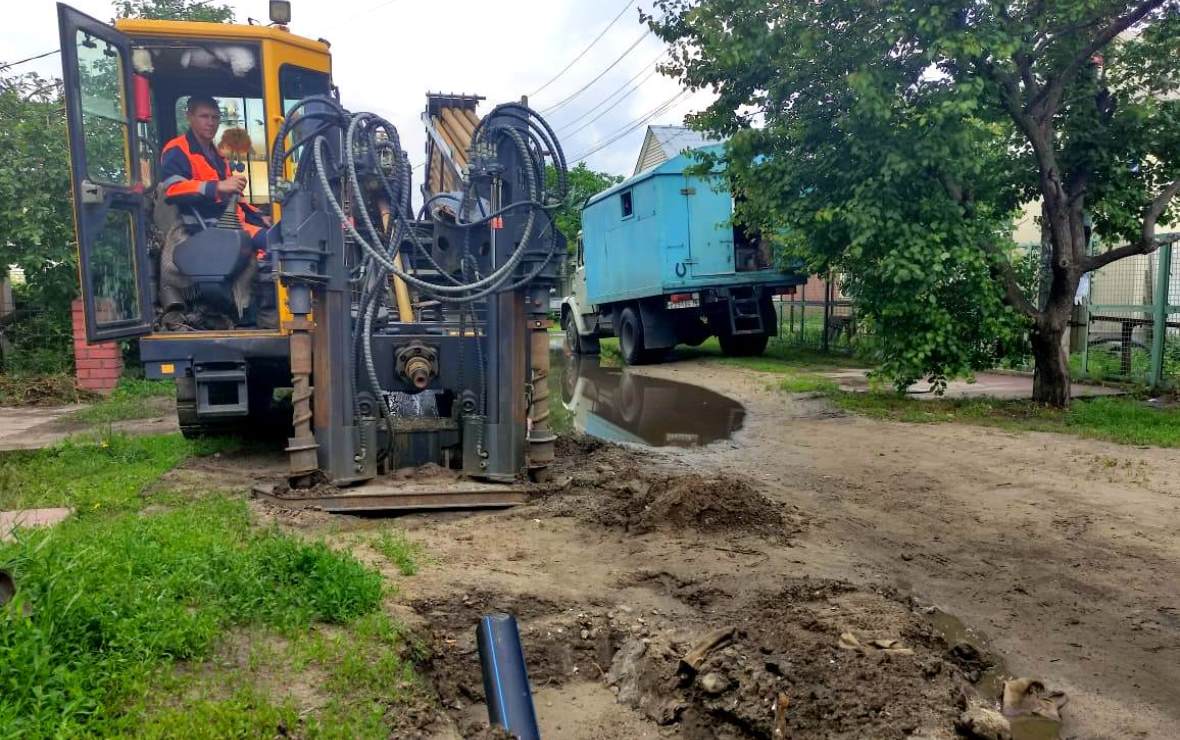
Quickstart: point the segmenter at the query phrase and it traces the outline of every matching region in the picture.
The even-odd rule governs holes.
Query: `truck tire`
[[[738,357],[759,356],[763,354],[768,344],[769,335],[765,334],[732,335],[723,334],[719,336],[720,347],[726,356]]]
[[[600,343],[598,337],[594,336],[587,337],[579,334],[572,311],[568,311],[563,314],[562,321],[565,334],[565,345],[568,352],[577,355],[597,355],[600,351]]]
[[[653,352],[645,348],[643,326],[637,309],[627,305],[622,311],[619,320],[619,325],[616,332],[619,339],[620,353],[626,365],[640,365],[657,361],[665,352]]]

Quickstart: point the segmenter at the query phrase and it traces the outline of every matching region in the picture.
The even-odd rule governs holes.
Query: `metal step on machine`
[[[271,193],[280,193],[281,220],[269,239],[278,279],[287,290],[294,435],[288,441],[289,484],[255,489],[259,496],[288,505],[311,506],[330,511],[366,511],[512,505],[525,499],[519,482],[547,467],[553,460],[555,436],[548,430],[548,337],[550,297],[567,247],[553,220],[567,190],[565,157],[550,126],[524,103],[501,104],[481,119],[465,115],[470,143],[465,151],[438,151],[448,144],[435,132],[428,142],[428,163],[447,160],[447,176],[429,178],[421,208],[412,213],[410,165],[394,125],[374,114],[347,112],[333,97],[313,96],[298,102],[286,117],[271,154]],[[386,472],[433,463],[458,473],[419,481],[383,481]],[[297,159],[294,181],[277,181],[287,158]]]

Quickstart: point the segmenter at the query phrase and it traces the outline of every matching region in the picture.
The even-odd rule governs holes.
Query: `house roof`
[[[586,202],[587,206],[607,198],[616,193],[629,189],[637,184],[658,176],[671,176],[682,177],[689,166],[699,163],[699,159],[691,152],[686,152],[677,155],[659,164],[652,166],[633,176],[589,198]],[[720,154],[720,144],[710,144],[693,151],[709,151],[714,154]],[[721,170],[715,169],[715,173]]]
[[[718,139],[713,139],[702,133],[684,126],[654,125],[649,126],[633,174],[639,173],[673,158],[687,150],[693,150],[720,143]]]

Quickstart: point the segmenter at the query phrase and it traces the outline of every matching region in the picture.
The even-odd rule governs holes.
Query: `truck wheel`
[[[622,358],[627,365],[640,365],[651,361],[650,353],[646,352],[644,346],[643,328],[638,312],[633,308],[629,306],[622,310],[617,331]]]
[[[597,355],[601,349],[598,337],[584,337],[579,334],[572,312],[566,312],[563,316],[563,326],[565,334],[565,345],[568,352],[577,355]]]
[[[768,344],[769,335],[765,334],[735,335],[724,334],[719,336],[719,342],[722,350],[725,355],[734,357],[759,356],[763,354]]]

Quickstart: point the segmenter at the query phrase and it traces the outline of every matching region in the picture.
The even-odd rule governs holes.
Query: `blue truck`
[[[677,344],[695,346],[716,335],[724,353],[735,356],[759,355],[766,349],[768,338],[778,332],[772,296],[790,292],[807,278],[775,268],[768,242],[732,223],[733,199],[718,174],[696,175],[686,171],[698,160],[688,151],[590,198],[582,209],[582,231],[568,293],[562,301],[561,318],[567,349],[576,354],[597,354],[601,337],[618,336],[623,361],[631,365],[658,362]]]

